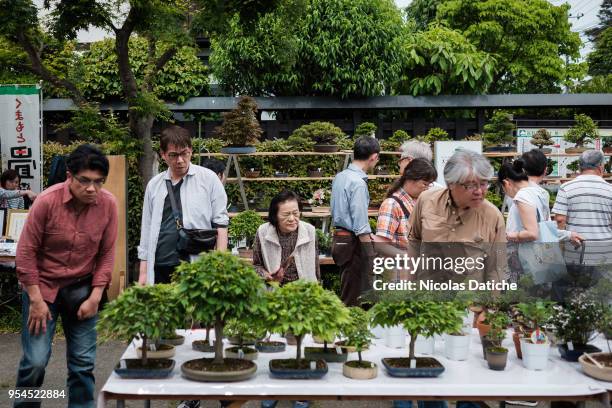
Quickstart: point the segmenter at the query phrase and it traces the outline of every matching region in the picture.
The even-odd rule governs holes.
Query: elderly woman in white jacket
[[[320,280],[320,272],[318,252],[315,230],[313,226],[300,220],[299,198],[294,192],[285,190],[275,196],[270,203],[268,222],[260,226],[256,235],[253,256],[253,264],[259,274],[267,281],[277,281],[282,285],[300,279],[315,281]]]

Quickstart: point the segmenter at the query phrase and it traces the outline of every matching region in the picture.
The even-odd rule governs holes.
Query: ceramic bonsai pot
[[[208,352],[210,353],[215,351],[214,348],[214,344],[207,342],[203,340],[197,340],[192,342],[192,349],[197,351],[204,352]]]
[[[569,148],[565,148],[565,153],[571,154],[575,154],[582,153],[588,149],[585,147],[571,147]]]
[[[227,146],[221,148],[221,153],[232,154],[250,154],[255,152],[257,147],[253,146]]]
[[[340,149],[338,145],[330,144],[315,144],[313,148],[315,152],[327,153],[331,153],[336,152]]]
[[[213,364],[214,358],[202,358],[186,361],[181,367],[182,375],[186,378],[191,380],[209,382],[230,382],[246,380],[255,374],[257,368],[256,364],[251,361],[244,359],[239,359],[225,358],[222,367],[218,365]],[[219,368],[226,368],[225,371]]]
[[[491,347],[487,349],[487,357],[486,357],[488,365],[491,370],[500,371],[504,370],[506,366],[508,353],[508,349],[501,347]]]
[[[174,357],[175,353],[175,346],[163,344],[157,346],[155,351],[149,350],[147,352],[147,358],[156,359],[168,359]],[[138,358],[142,358],[142,350],[140,346],[136,350]]]
[[[324,177],[323,176],[323,172],[319,170],[309,170],[308,172],[308,176],[314,178]]]
[[[601,368],[596,365],[584,355],[580,356],[578,360],[582,367],[584,372],[588,375],[599,380],[605,381],[612,382],[612,353],[592,353],[590,356],[604,366]]]
[[[252,259],[253,254],[253,250],[252,249],[242,248],[238,248],[239,257],[243,258],[247,258]]]
[[[141,359],[122,359],[114,369],[114,372],[122,378],[127,379],[154,379],[167,378],[173,371],[175,364],[175,360],[165,359],[148,359],[147,364],[143,367]]]
[[[235,336],[232,336],[228,337],[228,340],[231,345],[236,345],[238,346],[242,344],[242,345],[249,346],[254,345],[258,339],[247,338],[243,338],[241,343],[240,338]]]
[[[166,338],[159,339],[156,343],[156,345],[159,344],[171,345],[176,346],[184,344],[185,340],[185,337],[181,335],[176,335],[175,333],[175,336]]]
[[[483,353],[483,358],[486,359],[487,357],[487,351],[489,348],[499,346],[499,343],[497,343],[489,338],[488,336],[483,336],[485,337],[481,337],[481,341]]]
[[[355,360],[343,363],[343,376],[354,379],[363,380],[376,378],[378,373],[378,369],[377,365],[368,361],[361,361]]]
[[[581,356],[585,353],[596,353],[601,352],[601,349],[589,344],[585,345],[574,345],[574,350],[569,350],[567,344],[560,344],[558,348],[562,358],[567,361],[573,362],[577,362]]]
[[[269,361],[269,369],[271,378],[286,379],[319,379],[326,375],[328,371],[327,363],[323,360],[316,361],[314,369],[311,369],[311,361],[309,360],[301,359],[299,367],[296,359],[277,359]]]
[[[382,362],[389,375],[393,377],[438,377],[445,369],[443,365],[437,360],[433,358],[416,358],[416,368],[410,368],[410,358],[383,358]]]
[[[258,351],[256,349],[249,347],[241,347],[230,347],[224,350],[224,354],[226,358],[239,359],[241,358],[252,361],[257,359],[258,355]],[[242,351],[242,358],[240,355],[240,351]]]
[[[524,338],[520,338],[523,364],[527,369],[534,370],[542,370],[546,369],[548,362],[548,358],[550,347],[549,343],[536,344]]]
[[[340,348],[341,352],[342,353],[338,354],[335,347],[328,347],[327,352],[321,347],[305,347],[304,352],[304,357],[309,360],[324,360],[327,362],[335,363],[342,362],[346,362],[348,357],[348,352],[346,348]]]
[[[273,353],[282,352],[286,350],[286,343],[278,341],[258,341],[255,345],[255,347],[259,352],[264,353]]]
[[[492,327],[488,324],[483,323],[482,321],[478,321],[477,323],[477,327],[480,337],[486,336],[489,332],[491,328]]]
[[[470,335],[465,333],[460,335],[454,334],[444,334],[445,351],[445,355],[449,360],[460,361],[466,360],[468,358],[470,341],[471,340]]]
[[[247,170],[249,171],[245,171],[245,177],[248,178],[256,178],[260,176],[261,172],[258,170]]]

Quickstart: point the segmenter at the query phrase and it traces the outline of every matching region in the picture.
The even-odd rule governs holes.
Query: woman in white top
[[[507,240],[510,244],[508,258],[510,274],[508,281],[517,282],[522,270],[518,258],[518,244],[522,242],[528,242],[537,240],[539,236],[538,222],[550,220],[549,196],[546,190],[534,183],[530,183],[528,176],[524,169],[525,163],[522,158],[515,160],[512,164],[508,163],[503,164],[498,173],[498,179],[506,195],[512,198],[514,205],[510,208],[506,225]],[[584,239],[577,233],[558,229],[559,240],[569,240],[577,245]]]

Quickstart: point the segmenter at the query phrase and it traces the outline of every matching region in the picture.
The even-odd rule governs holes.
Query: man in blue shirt
[[[332,244],[332,256],[341,273],[341,299],[348,306],[358,305],[357,299],[367,284],[366,276],[369,257],[373,255],[371,232],[368,217],[369,194],[367,184],[367,171],[375,167],[379,159],[380,146],[375,138],[368,136],[362,136],[355,141],[353,153],[353,161],[348,168],[337,174],[333,181],[331,199],[331,206],[332,224],[335,228]]]

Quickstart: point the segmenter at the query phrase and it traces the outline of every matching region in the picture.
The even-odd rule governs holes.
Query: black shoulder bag
[[[391,198],[395,200],[400,206],[406,218],[409,218],[410,214],[407,208],[400,198],[394,195],[392,195]]]
[[[176,199],[174,195],[172,184],[170,180],[166,180],[166,184],[172,208],[173,215],[176,223],[178,234],[177,251],[182,254],[196,255],[208,251],[212,250],[215,248],[217,237],[217,229],[187,229],[183,227],[182,218],[182,213],[177,207]]]

